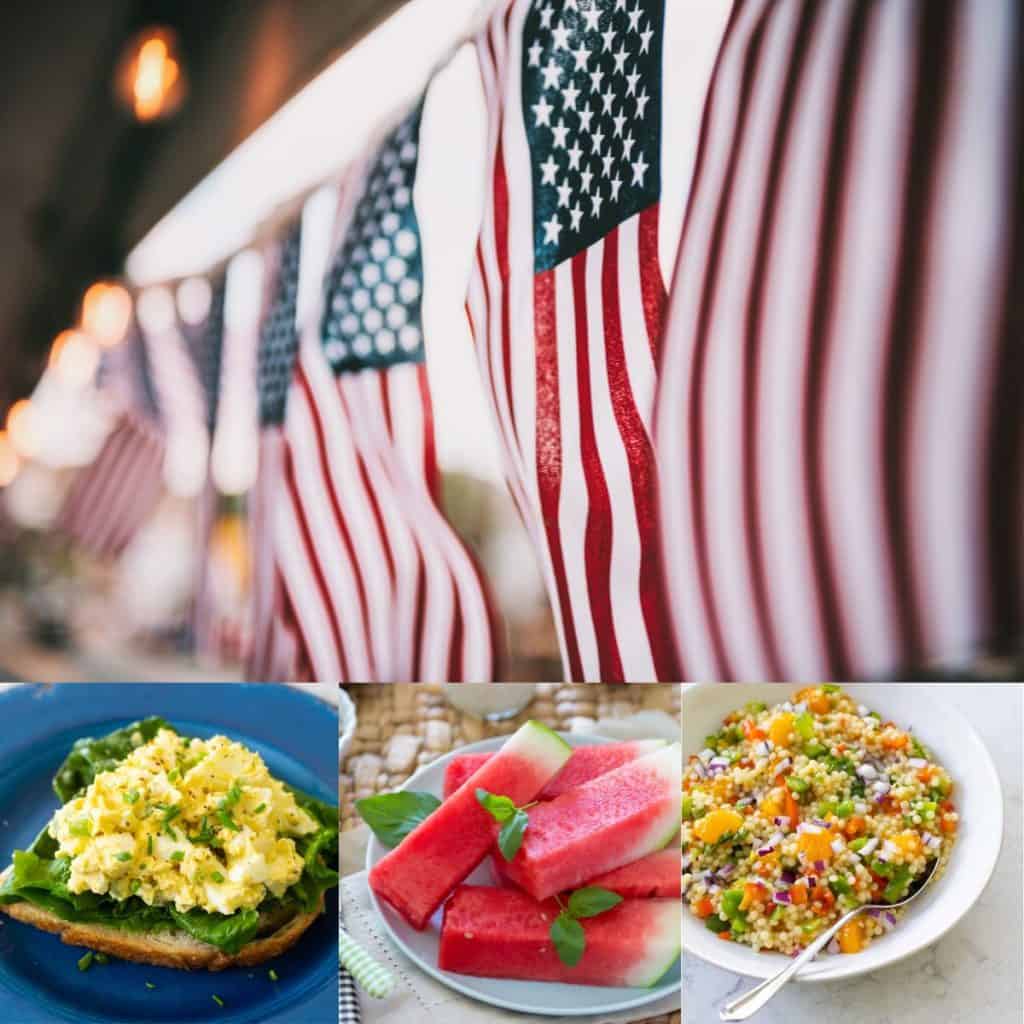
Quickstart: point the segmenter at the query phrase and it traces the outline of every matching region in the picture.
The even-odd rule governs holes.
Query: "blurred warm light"
[[[155,286],[146,289],[138,296],[137,309],[139,323],[146,335],[157,336],[176,327],[176,310],[174,298],[169,288],[162,286]]]
[[[116,87],[119,97],[132,111],[138,120],[146,122],[168,116],[178,109],[185,95],[185,84],[180,57],[177,51],[177,35],[167,28],[148,28],[136,35],[125,47],[116,77]]]
[[[183,322],[191,326],[195,326],[203,322],[208,313],[212,299],[212,291],[209,281],[204,277],[190,277],[182,281],[177,288],[176,297],[178,313]]]
[[[110,348],[120,343],[127,331],[131,316],[132,306],[132,299],[126,288],[115,282],[101,282],[94,283],[86,292],[82,300],[81,325],[100,346]]]
[[[19,455],[10,440],[6,431],[0,431],[0,487],[5,487],[13,481],[17,475],[21,464]]]
[[[211,535],[209,557],[216,567],[229,574],[237,595],[244,594],[248,586],[250,570],[250,547],[246,525],[241,517],[234,515],[220,517],[216,523]]]
[[[18,454],[24,458],[33,458],[38,452],[40,445],[40,433],[34,408],[30,399],[22,399],[13,404],[7,413],[6,430],[9,440]]]
[[[100,349],[89,334],[75,330],[67,330],[60,333],[55,340],[50,354],[49,365],[63,382],[75,388],[82,388],[92,383],[100,362]]]
[[[37,530],[45,530],[52,527],[63,505],[67,482],[67,476],[35,462],[25,462],[21,467],[15,478],[3,491],[5,511],[12,521],[20,526]]]

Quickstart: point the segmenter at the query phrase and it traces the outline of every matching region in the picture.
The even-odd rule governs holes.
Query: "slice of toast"
[[[79,946],[135,962],[182,969],[204,969],[216,971],[235,966],[255,966],[280,955],[293,946],[323,910],[324,904],[322,896],[319,906],[315,912],[292,914],[261,914],[259,934],[235,955],[230,955],[181,931],[150,933],[133,932],[93,923],[86,924],[67,921],[27,900],[0,906],[0,911],[15,919],[42,930],[57,934],[65,944]],[[0,876],[1,885],[12,868],[8,867]]]

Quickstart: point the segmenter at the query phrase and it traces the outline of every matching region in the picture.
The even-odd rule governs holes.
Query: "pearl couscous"
[[[732,713],[684,768],[682,809],[682,892],[692,911],[721,938],[787,954],[799,952],[819,931],[853,908],[868,903],[895,903],[907,896],[915,880],[925,875],[936,858],[942,872],[955,840],[958,820],[952,801],[953,781],[911,733],[881,718],[832,684],[801,689],[792,699],[771,708],[758,701]],[[854,954],[895,925],[897,911],[867,911],[843,927],[828,950]]]

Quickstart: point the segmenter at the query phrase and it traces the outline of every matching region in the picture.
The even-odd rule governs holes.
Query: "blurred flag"
[[[77,474],[69,489],[55,527],[98,558],[112,558],[120,555],[156,508],[163,490],[163,466],[166,446],[164,428],[154,389],[146,343],[137,328],[133,328],[123,342],[106,356],[101,370],[100,383],[114,409],[113,427],[93,462]]]
[[[350,171],[341,188],[334,253],[325,282],[321,316],[305,329],[285,414],[283,464],[285,487],[274,506],[277,561],[316,678],[354,681],[426,679],[489,681],[495,676],[495,640],[485,588],[474,561],[441,512],[431,404],[426,375],[420,313],[423,268],[412,194],[417,166],[420,107],[389,135],[370,160]]]
[[[663,589],[658,537],[655,468],[650,426],[665,292],[658,254],[661,202],[663,0],[517,1],[501,5],[477,41],[489,119],[487,167],[489,190],[468,301],[485,385],[490,392],[504,445],[512,457],[512,493],[541,554],[567,672],[575,680],[678,680]]]
[[[194,652],[201,658],[220,661],[228,654],[224,640],[232,634],[225,623],[219,595],[218,572],[223,572],[223,566],[211,557],[211,544],[218,522],[219,496],[208,464],[204,486],[195,500],[195,586],[190,614]],[[205,316],[196,323],[187,323],[179,317],[178,325],[193,363],[196,379],[203,396],[204,421],[211,439],[216,425],[219,399],[224,327],[225,275],[221,273],[211,285],[209,306]],[[233,642],[226,646],[233,649]]]
[[[963,664],[976,656],[1011,652],[1024,634],[1021,441],[1024,419],[1024,14],[1013,0],[910,0],[900,3],[739,0],[734,7],[707,102],[668,321],[657,417],[665,540],[675,631],[686,678],[773,679],[861,678]]]
[[[265,247],[270,294],[260,333],[257,362],[257,387],[259,399],[259,465],[256,483],[249,496],[249,531],[252,559],[252,633],[245,671],[247,679],[265,681],[291,681],[312,679],[311,669],[306,662],[291,603],[283,582],[273,539],[273,508],[280,498],[283,475],[283,422],[286,397],[298,347],[297,304],[302,228],[301,219],[286,231],[281,242]],[[280,557],[287,559],[290,553],[286,550]]]

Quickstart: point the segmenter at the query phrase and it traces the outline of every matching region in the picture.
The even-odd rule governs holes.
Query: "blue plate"
[[[0,868],[9,865],[13,849],[27,847],[58,806],[50,781],[76,737],[101,735],[146,715],[161,715],[184,733],[204,737],[222,733],[261,753],[272,774],[330,803],[337,803],[337,719],[331,706],[292,688],[270,684],[119,684],[23,685],[0,694]],[[0,1019],[17,1024],[48,1024],[56,1019],[123,1024],[218,1021],[222,1024],[335,1024],[338,1013],[337,894],[329,892],[326,911],[289,952],[261,967],[231,969],[216,973],[186,971],[113,961],[81,973],[76,965],[85,950],[64,944],[56,937],[0,915]],[[271,966],[280,980],[269,980]]]

